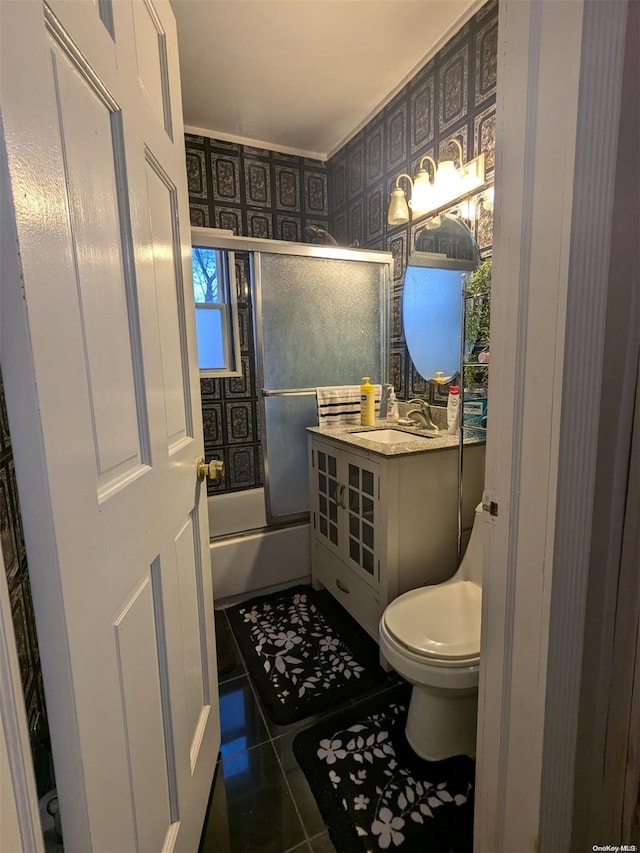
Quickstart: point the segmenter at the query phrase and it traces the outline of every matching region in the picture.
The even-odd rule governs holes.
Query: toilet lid
[[[478,657],[480,652],[481,588],[469,581],[455,581],[450,583],[418,588],[402,595],[388,605],[384,614],[385,625],[392,636],[410,650],[423,655],[440,659],[458,660]]]

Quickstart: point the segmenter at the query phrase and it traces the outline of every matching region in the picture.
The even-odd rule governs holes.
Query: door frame
[[[44,847],[40,824],[36,786],[19,663],[11,613],[10,597],[6,580],[3,555],[0,550],[0,694],[2,698],[0,712],[0,850],[26,850],[43,853]]]
[[[492,289],[491,429],[488,434],[485,503],[497,504],[497,515],[486,518],[476,800],[474,847],[477,851],[570,849],[580,700],[587,594],[595,576],[589,574],[592,535],[603,523],[594,512],[600,412],[612,403],[600,394],[605,376],[604,344],[613,333],[605,323],[611,288],[612,225],[627,9],[626,0],[558,3],[501,0],[499,13],[494,245]],[[627,293],[633,293],[633,273],[625,283]],[[629,447],[608,448],[624,457]]]
[[[14,837],[17,843],[5,849],[33,850],[37,853],[44,850],[38,807],[35,777],[24,697],[3,554],[0,549],[0,697],[0,729],[2,764],[0,780],[0,811],[6,843]],[[5,283],[9,280],[19,280],[14,238],[15,234],[12,203],[9,194],[9,181],[2,118],[0,114],[0,353],[2,342],[2,320]],[[6,790],[6,782],[10,782],[10,788]]]

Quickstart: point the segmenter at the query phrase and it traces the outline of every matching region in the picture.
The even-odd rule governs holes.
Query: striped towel
[[[360,385],[344,385],[342,386],[325,386],[316,388],[318,422],[319,426],[330,426],[342,423],[360,423],[361,403]],[[382,385],[374,385],[374,397],[376,414],[378,416],[382,389]]]

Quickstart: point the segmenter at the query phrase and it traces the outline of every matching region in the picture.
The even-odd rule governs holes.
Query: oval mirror
[[[419,373],[427,380],[435,377],[439,370],[446,378],[461,370],[462,276],[472,273],[481,260],[472,233],[458,216],[444,214],[434,218],[416,238],[416,251],[410,255],[403,285],[403,324],[408,351]]]

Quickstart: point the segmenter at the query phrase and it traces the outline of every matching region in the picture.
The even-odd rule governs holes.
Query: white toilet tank
[[[461,563],[453,579],[470,581],[482,587],[483,538],[483,531],[484,523],[482,517],[482,505],[478,504],[475,509],[474,520],[471,535],[464,555]]]

